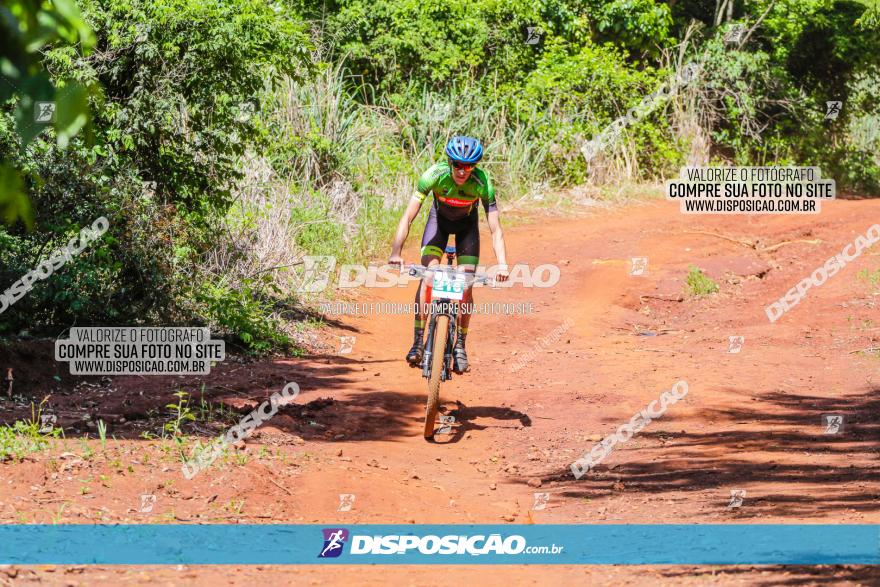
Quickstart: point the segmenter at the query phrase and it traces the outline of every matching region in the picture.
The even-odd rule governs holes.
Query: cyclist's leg
[[[421,258],[421,265],[430,266],[439,264],[443,252],[447,243],[449,234],[445,226],[442,226],[435,207],[432,206],[422,239]],[[420,364],[423,353],[423,338],[427,313],[427,308],[420,302],[426,298],[426,286],[424,277],[416,290],[415,301],[416,310],[414,320],[414,341],[413,346],[407,356],[407,361],[416,367]]]
[[[447,222],[437,216],[436,207],[432,207],[430,211],[422,241],[420,265],[431,267],[439,264],[449,239],[450,229]],[[425,299],[427,286],[423,277],[416,294],[416,304],[417,308],[416,321],[416,327],[424,328],[427,306],[420,304],[420,300]]]
[[[469,216],[461,221],[461,226],[456,232],[456,251],[458,259],[458,268],[473,275],[479,263],[480,245],[478,214],[476,208]],[[474,310],[473,297],[473,283],[469,283],[463,294],[461,311],[459,313],[458,329],[454,351],[456,359],[456,371],[463,372],[468,369],[468,362],[465,347],[465,343],[472,314]]]
[[[463,226],[456,232],[456,251],[458,259],[458,265],[460,269],[471,274],[475,272],[479,263],[480,247],[480,238],[477,208],[462,222]],[[459,321],[459,331],[466,335],[472,313],[472,307],[467,312],[463,312]],[[462,303],[473,306],[473,284],[470,283],[464,293]]]

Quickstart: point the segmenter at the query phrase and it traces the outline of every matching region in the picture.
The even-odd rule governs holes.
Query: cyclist
[[[447,161],[436,163],[421,175],[417,188],[399,222],[388,264],[403,266],[402,249],[410,228],[426,197],[432,196],[432,205],[421,244],[421,265],[426,266],[439,265],[450,234],[454,234],[459,269],[473,274],[479,262],[480,246],[478,201],[482,202],[490,229],[493,247],[498,264],[495,280],[501,282],[506,281],[509,275],[506,263],[506,250],[493,187],[487,172],[475,166],[483,157],[483,147],[478,139],[456,135],[447,144],[445,150]],[[419,301],[426,297],[424,277],[416,293],[416,312],[414,324],[414,344],[405,358],[412,367],[420,366],[424,351],[425,310]],[[468,361],[465,349],[465,343],[472,311],[466,310],[461,313],[453,352],[455,372],[460,374],[468,370]],[[463,294],[462,303],[466,309],[472,308],[473,296],[471,281]]]

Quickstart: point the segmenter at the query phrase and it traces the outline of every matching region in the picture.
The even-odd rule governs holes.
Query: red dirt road
[[[674,204],[656,201],[590,211],[574,219],[541,218],[505,231],[510,261],[559,264],[562,276],[556,287],[477,290],[476,302],[532,304],[529,315],[476,315],[468,342],[472,372],[442,385],[445,412],[457,418],[453,431],[430,444],[421,437],[426,383],[401,360],[411,342],[411,317],[382,315],[342,317],[322,336],[329,353],[257,363],[223,363],[206,378],[118,378],[75,389],[69,375],[56,384],[50,377],[67,366],[38,361],[42,347],[0,350],[0,362],[22,372],[17,392],[37,401],[48,393],[68,438],[18,463],[0,463],[0,514],[3,522],[262,523],[880,523],[880,486],[877,457],[880,442],[879,286],[858,273],[880,270],[880,249],[870,248],[772,325],[763,309],[880,220],[880,200],[826,202],[820,216],[683,216]],[[39,583],[242,584],[256,580],[278,584],[430,585],[462,581],[483,585],[536,584],[657,584],[680,585],[879,584],[880,573],[866,567],[713,567],[367,567],[37,568],[0,568],[0,582]],[[290,380],[302,385],[296,407],[284,408],[233,455],[190,480],[184,479],[172,442],[137,438],[143,430],[158,432],[167,416],[146,413],[150,406],[162,412],[178,388],[200,394],[246,412]],[[594,471],[575,481],[568,466],[680,380],[688,381],[689,394],[627,442],[618,445]],[[689,265],[699,266],[720,285],[720,292],[699,298],[683,295]],[[111,422],[118,441],[81,443],[73,425],[96,436],[81,414]],[[412,302],[413,287],[362,290],[356,302]],[[843,432],[827,435],[822,414],[843,414]],[[226,428],[200,419],[188,433],[211,436]],[[339,335],[356,337],[350,354],[335,355]],[[648,257],[645,275],[630,276],[631,257]],[[152,512],[141,514],[141,493],[157,496]],[[728,353],[729,336],[745,337],[740,353]],[[732,490],[746,490],[741,507],[729,508]],[[6,422],[25,416],[24,404],[3,413]],[[355,495],[351,511],[339,511],[341,493]],[[484,262],[493,262],[489,236],[483,235]],[[549,493],[546,507],[535,510],[535,493]],[[533,357],[522,369],[513,368],[525,355]],[[561,331],[556,343],[541,339]]]

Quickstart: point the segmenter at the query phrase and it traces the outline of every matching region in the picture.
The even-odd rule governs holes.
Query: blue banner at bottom
[[[0,525],[0,564],[100,564],[104,565],[191,564],[568,564],[724,564],[880,564],[880,525],[491,525],[338,525]]]

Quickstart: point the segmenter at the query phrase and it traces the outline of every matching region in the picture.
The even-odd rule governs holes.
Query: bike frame
[[[422,363],[422,376],[430,380],[434,341],[436,333],[436,317],[440,314],[450,316],[449,324],[446,335],[447,341],[444,347],[445,351],[441,381],[446,381],[452,379],[452,352],[455,341],[454,337],[456,332],[458,317],[459,302],[451,300],[436,300],[432,297],[429,311],[430,313],[427,332],[427,339],[425,343],[425,351]],[[454,247],[446,247],[447,267],[452,267],[456,255]],[[429,287],[426,291],[431,291]]]

